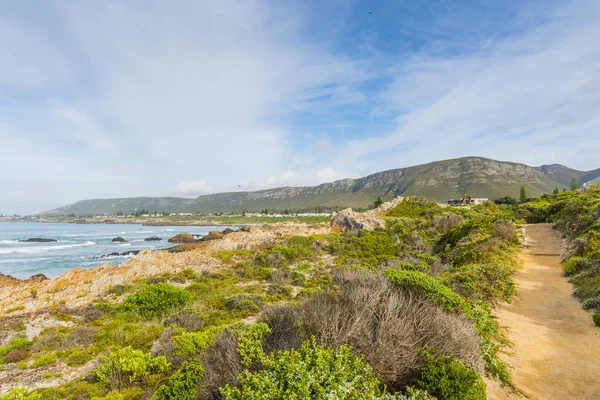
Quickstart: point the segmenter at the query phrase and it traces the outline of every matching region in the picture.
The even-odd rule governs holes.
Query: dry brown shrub
[[[271,280],[274,282],[279,283],[283,283],[291,277],[291,273],[290,272],[283,269],[277,269],[272,271],[271,276]],[[277,254],[279,253],[275,253],[273,254]]]
[[[268,353],[282,350],[286,351],[301,346],[302,340],[296,328],[296,325],[294,309],[288,305],[282,305],[273,307],[265,311],[260,321],[267,324],[271,328],[271,332],[265,336],[264,343],[264,350]]]
[[[28,355],[27,351],[23,349],[18,349],[11,351],[4,356],[3,359],[4,363],[15,363],[26,359]]]
[[[210,400],[215,399],[222,399],[223,397],[218,389],[228,384],[235,386],[239,385],[238,375],[242,372],[243,368],[241,362],[237,349],[238,340],[235,334],[226,330],[221,333],[217,336],[213,345],[205,351],[202,357],[202,362],[205,372],[201,381],[198,387],[198,398]]]
[[[38,352],[44,350],[68,350],[76,346],[87,347],[95,342],[95,336],[99,329],[99,328],[84,326],[78,326],[68,330],[66,333],[61,333],[60,327],[53,327],[45,329],[35,341],[32,347],[32,352]]]
[[[510,221],[502,220],[498,220],[494,222],[493,228],[495,236],[505,241],[510,241],[515,239],[516,235],[516,230],[515,225]]]
[[[481,373],[483,367],[480,352],[478,335],[472,323],[466,316],[447,313],[420,296],[392,287],[385,278],[367,272],[343,270],[336,273],[335,280],[340,289],[339,294],[319,294],[303,303],[296,311],[296,322],[305,337],[315,336],[320,344],[336,348],[343,344],[349,344],[359,353],[363,354],[366,360],[380,375],[384,383],[393,388],[398,388],[413,381],[416,370],[425,365],[425,360],[418,350],[424,348],[433,349],[440,355],[454,356]]]
[[[453,226],[458,225],[462,223],[462,219],[458,214],[448,213],[450,214],[438,215],[433,217],[432,221],[432,225],[434,229],[438,232],[444,232],[448,230]]]
[[[205,325],[204,319],[196,313],[189,311],[182,311],[180,313],[170,317],[164,321],[164,326],[169,326],[175,324],[189,332],[197,331]]]
[[[88,304],[88,305],[84,307],[80,310],[78,314],[81,316],[83,324],[84,323],[90,323],[95,321],[101,318],[104,314],[104,312],[97,308],[92,304]]]

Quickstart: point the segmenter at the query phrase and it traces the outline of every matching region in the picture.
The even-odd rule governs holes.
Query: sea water
[[[147,226],[128,224],[92,224],[13,222],[0,222],[0,273],[23,279],[36,274],[43,274],[49,278],[54,278],[73,268],[92,268],[102,264],[121,264],[133,255],[107,256],[112,253],[122,253],[133,250],[162,249],[174,246],[166,240],[179,233],[187,233],[202,236],[213,230],[223,231],[227,226]],[[19,241],[34,237],[54,239],[58,242],[44,243],[24,243]],[[113,243],[112,239],[118,236],[124,237],[127,243]],[[162,241],[144,241],[150,237],[160,237]]]

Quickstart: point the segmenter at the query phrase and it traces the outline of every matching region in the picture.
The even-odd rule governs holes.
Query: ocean
[[[13,276],[20,279],[25,279],[32,275],[43,274],[49,278],[54,278],[76,267],[92,268],[102,264],[120,264],[132,256],[106,256],[112,253],[123,253],[131,250],[160,249],[176,246],[166,240],[179,233],[189,233],[202,236],[213,230],[222,231],[228,227],[222,226],[147,226],[128,224],[85,224],[51,223],[0,222],[0,273]],[[34,237],[56,239],[58,242],[46,243],[24,243],[18,241]],[[118,236],[124,237],[127,243],[113,243],[112,239]],[[144,241],[149,237],[160,237],[162,241]]]

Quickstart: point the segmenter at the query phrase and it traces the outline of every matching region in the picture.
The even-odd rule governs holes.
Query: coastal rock
[[[237,231],[230,228],[226,228],[222,233],[224,235],[225,235],[236,232]]]
[[[162,239],[158,237],[147,237],[149,238],[145,238],[144,241],[161,241]]]
[[[43,274],[37,274],[29,277],[26,281],[27,282],[35,283],[42,282],[50,279]]]
[[[371,231],[377,228],[384,226],[385,222],[381,218],[371,215],[356,213],[350,208],[348,208],[337,213],[332,213],[331,226],[332,228],[345,231],[356,231],[363,229]]]
[[[126,240],[120,236],[117,237],[113,239],[112,238],[112,242],[127,242],[127,240]]]
[[[41,243],[45,243],[56,242],[58,241],[54,239],[50,239],[44,238],[35,237],[33,238],[29,238],[25,240],[19,240],[19,242],[23,242],[26,243],[30,242]]]
[[[240,231],[245,232],[250,232],[251,230],[251,226],[245,225],[240,228]]]
[[[168,242],[173,243],[186,243],[195,241],[195,239],[194,235],[186,233],[182,233],[184,234],[178,234],[168,240]]]
[[[224,234],[218,231],[210,231],[208,235],[204,236],[202,239],[203,241],[214,240],[222,239],[224,236]]]

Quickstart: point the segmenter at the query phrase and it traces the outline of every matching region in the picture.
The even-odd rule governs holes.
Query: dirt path
[[[562,275],[560,260],[563,244],[558,235],[549,224],[526,225],[526,230],[529,246],[520,256],[524,265],[515,278],[518,296],[513,302],[500,308],[497,313],[501,324],[507,328],[507,334],[513,345],[514,354],[507,360],[514,366],[513,377],[516,385],[531,399],[562,399],[593,400],[600,399],[600,329],[593,324],[590,314],[582,309],[579,303],[572,295],[573,288]],[[488,390],[488,399],[511,399],[516,397],[492,385]]]

